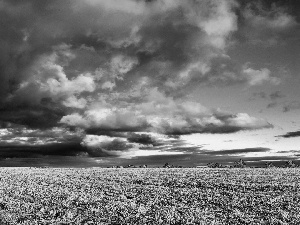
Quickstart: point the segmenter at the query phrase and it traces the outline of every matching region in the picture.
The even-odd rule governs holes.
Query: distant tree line
[[[234,162],[233,165],[223,165],[217,162],[210,162],[205,166],[202,167],[215,168],[243,168],[248,167],[243,159],[239,159],[239,160]],[[299,165],[296,165],[294,161],[290,160],[288,161],[286,161],[282,166],[278,166],[278,167],[283,168],[295,168],[300,167]],[[128,164],[130,165],[122,166],[112,166],[112,168],[148,168],[148,166],[146,165],[141,165],[137,166]],[[183,168],[183,166],[177,165],[172,165],[168,163],[166,163],[161,167],[166,168]],[[273,168],[277,167],[272,163],[274,162],[266,162],[265,165],[260,167],[261,168]]]
[[[242,159],[238,159],[240,160],[234,162],[233,165],[229,166],[225,166],[219,163],[215,162],[211,162],[207,164],[207,167],[212,168],[224,168],[228,167],[233,168],[245,168],[246,166],[246,164]],[[288,168],[293,168],[300,167],[299,165],[296,165],[294,161],[290,160],[288,161],[287,161],[281,166],[279,167]],[[267,168],[272,168],[277,167],[271,162],[266,162],[264,166],[262,167]]]

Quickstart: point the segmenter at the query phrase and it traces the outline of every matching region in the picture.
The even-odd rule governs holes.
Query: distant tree
[[[286,162],[284,166],[285,167],[289,168],[293,168],[297,166],[296,165],[292,160],[290,160]]]
[[[125,167],[126,168],[136,168],[136,166],[132,165],[130,165],[130,164]]]
[[[164,163],[166,164],[162,167],[165,168],[169,168],[172,167],[168,164],[170,163]]]
[[[234,166],[232,167],[238,168],[242,168],[246,167],[246,163],[241,159],[239,160],[234,162]]]
[[[271,162],[266,162],[265,165],[266,168],[271,168],[275,167],[273,163]]]
[[[222,168],[223,166],[221,164],[213,162],[211,162],[207,164],[207,167],[212,168]]]

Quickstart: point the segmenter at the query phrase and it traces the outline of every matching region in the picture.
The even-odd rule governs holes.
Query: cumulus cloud
[[[267,121],[252,117],[245,113],[232,114],[216,110],[208,109],[200,104],[195,102],[180,100],[169,97],[156,89],[149,89],[140,103],[130,104],[124,104],[122,108],[114,108],[113,105],[106,104],[102,104],[95,108],[85,111],[83,115],[76,113],[62,117],[60,122],[74,127],[80,127],[84,129],[98,129],[110,131],[126,131],[130,132],[137,131],[156,132],[166,134],[180,134],[203,133],[230,133],[242,130],[249,130],[273,127]]]
[[[67,107],[76,108],[84,108],[86,106],[87,102],[84,98],[79,98],[79,99],[77,98],[73,95],[72,95],[62,102],[63,105]]]
[[[126,151],[133,147],[133,145],[128,143],[125,138],[115,138],[107,136],[90,135],[86,135],[84,139],[82,140],[81,145],[87,148],[90,155],[95,157],[114,156],[120,156]]]
[[[248,81],[249,85],[253,86],[258,85],[260,85],[265,82],[268,82],[274,85],[278,85],[281,82],[279,78],[271,76],[271,72],[269,69],[265,68],[260,69],[256,70],[252,68],[251,68],[246,65],[245,67],[244,65],[243,71],[242,71],[245,77]]]
[[[227,120],[229,125],[230,126],[239,128],[250,129],[258,129],[262,127],[272,127],[271,125],[264,120],[262,119],[258,119],[254,117],[252,117],[245,113],[239,113]]]
[[[96,84],[95,86],[94,78],[89,74],[80,74],[76,77],[69,79],[66,74],[62,65],[64,60],[68,61],[73,57],[68,48],[62,47],[60,47],[52,53],[48,55],[42,55],[31,67],[28,72],[31,76],[27,80],[20,83],[20,87],[15,93],[14,97],[18,99],[23,98],[28,101],[34,101],[36,98],[36,102],[40,101],[42,97],[50,97],[55,100],[62,99],[69,97],[73,98],[77,95],[83,92],[94,92]],[[28,95],[32,89],[35,91],[34,95]],[[63,56],[59,56],[60,53]]]

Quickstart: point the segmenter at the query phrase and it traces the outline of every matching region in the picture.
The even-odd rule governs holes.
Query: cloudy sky
[[[297,161],[300,156],[300,13],[300,3],[296,0],[249,1],[227,0],[39,0],[0,0],[0,165],[7,166],[39,165],[62,166],[105,166],[135,164],[161,165],[167,162],[178,165],[193,166],[216,162],[228,164],[242,157],[249,165],[263,164],[267,161],[277,162],[291,159]]]

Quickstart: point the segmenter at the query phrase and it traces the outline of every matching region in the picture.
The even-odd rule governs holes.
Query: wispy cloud
[[[286,103],[283,107],[283,112],[288,112],[293,110],[297,110],[300,109],[300,102],[298,101],[294,101]]]
[[[223,150],[213,151],[207,151],[201,152],[201,154],[214,155],[236,155],[248,153],[265,152],[267,152],[271,150],[272,149],[267,148],[263,148],[261,147],[259,148],[254,148],[236,149]]]
[[[292,132],[288,132],[285,134],[277,136],[277,137],[290,138],[296,137],[300,137],[300,131],[294,131]]]

